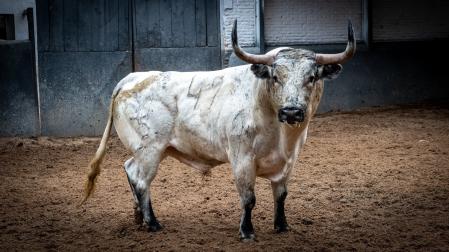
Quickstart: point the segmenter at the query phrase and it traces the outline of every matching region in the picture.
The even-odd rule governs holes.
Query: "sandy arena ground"
[[[287,251],[308,250],[394,250],[449,251],[449,109],[440,107],[372,109],[351,113],[331,113],[316,117],[311,124],[308,141],[291,177],[286,205],[286,213],[291,229],[287,234],[273,234],[273,202],[268,181],[259,178],[256,185],[257,205],[252,213],[258,241],[251,243],[240,243],[238,237],[238,226],[240,215],[239,202],[229,165],[223,165],[213,169],[210,177],[203,177],[193,169],[170,158],[163,161],[152,187],[152,199],[157,217],[165,227],[162,232],[148,233],[138,228],[133,221],[132,197],[122,165],[129,155],[116,137],[112,138],[94,196],[83,207],[78,207],[89,160],[99,144],[99,138],[75,138],[71,139],[37,138],[33,139],[9,138],[0,140],[0,251],[13,250],[78,250],[131,250],[135,251],[196,250],[224,250],[228,251],[265,250]]]

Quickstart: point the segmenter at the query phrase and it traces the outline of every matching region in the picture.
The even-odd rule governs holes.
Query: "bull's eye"
[[[314,76],[310,76],[309,79],[309,83],[313,83],[315,81],[315,77]]]
[[[279,80],[277,76],[273,76],[273,79],[275,83],[282,85]]]

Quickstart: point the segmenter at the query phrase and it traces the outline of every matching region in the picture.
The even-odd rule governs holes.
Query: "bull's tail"
[[[95,154],[94,158],[90,161],[89,165],[90,171],[88,175],[84,190],[84,197],[80,205],[81,205],[90,197],[94,190],[96,179],[100,172],[101,171],[100,166],[104,158],[106,151],[106,146],[110,133],[112,127],[113,119],[113,111],[115,95],[113,95],[111,101],[109,109],[109,116],[107,124],[105,129],[99,146]]]

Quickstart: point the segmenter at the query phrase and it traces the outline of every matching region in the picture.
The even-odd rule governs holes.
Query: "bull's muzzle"
[[[278,110],[278,117],[279,121],[283,123],[286,122],[289,124],[294,124],[303,122],[305,118],[305,110],[304,108],[294,107],[285,107]]]

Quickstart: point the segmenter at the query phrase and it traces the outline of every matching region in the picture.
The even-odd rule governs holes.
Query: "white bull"
[[[105,152],[106,145],[113,122],[119,137],[125,146],[133,155],[124,166],[135,200],[135,216],[138,223],[146,225],[149,231],[156,231],[162,228],[153,213],[150,197],[150,185],[156,174],[160,162],[167,156],[171,156],[188,165],[205,172],[222,163],[230,163],[232,168],[243,212],[240,224],[240,237],[244,240],[251,240],[255,238],[251,217],[251,212],[255,204],[254,188],[256,177],[262,177],[271,181],[275,205],[274,224],[276,232],[283,232],[289,229],[284,212],[284,202],[287,195],[287,181],[300,151],[306,140],[309,123],[318,106],[323,90],[323,79],[335,78],[342,69],[340,64],[351,58],[355,51],[354,36],[351,23],[348,24],[348,43],[345,51],[337,54],[317,54],[307,50],[287,48],[278,48],[263,55],[254,55],[245,52],[238,46],[235,20],[232,33],[233,48],[236,55],[243,60],[251,64],[209,72],[149,72],[131,73],[118,83],[112,95],[109,119],[99,147],[90,165],[91,170],[88,177],[84,201],[91,195]]]

